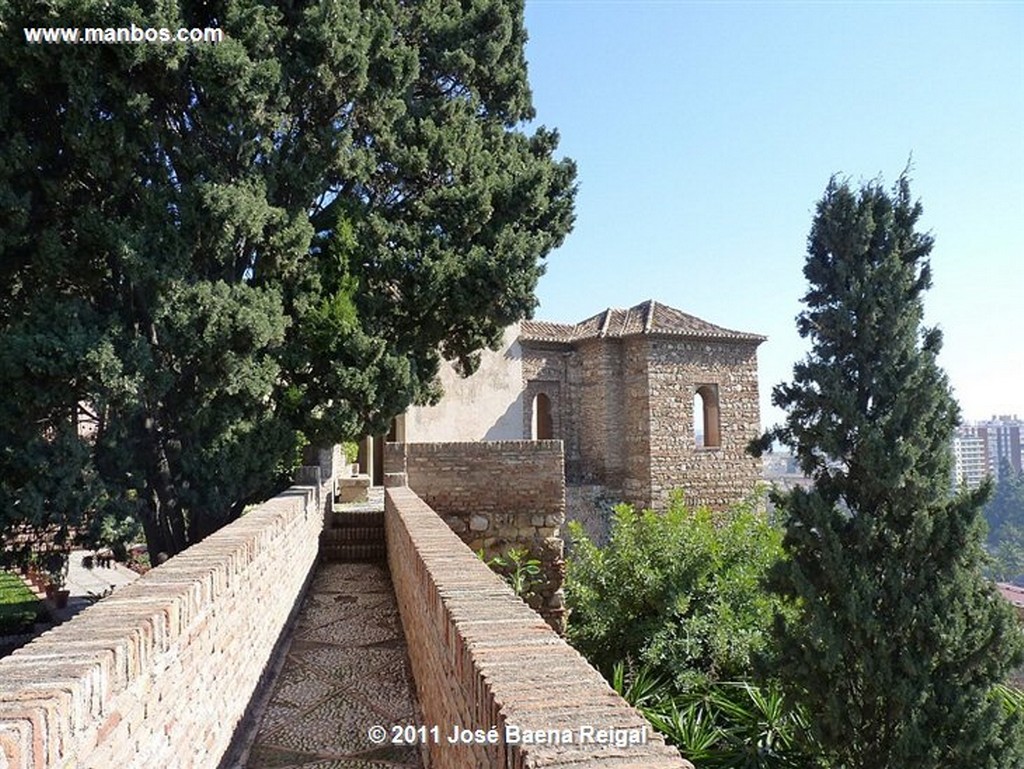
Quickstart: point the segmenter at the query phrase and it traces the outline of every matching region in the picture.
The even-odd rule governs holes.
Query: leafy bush
[[[576,523],[569,526],[572,542],[567,565],[566,598],[571,611],[567,634],[570,642],[609,678],[616,661],[627,660],[668,682],[676,694],[717,681],[749,678],[754,655],[767,652],[767,640],[774,615],[783,605],[761,587],[768,568],[781,557],[781,533],[748,503],[719,516],[706,509],[687,509],[678,495],[664,513],[638,512],[623,504],[615,509],[608,544],[602,548],[593,544]]]
[[[346,441],[341,444],[341,447],[346,463],[351,464],[356,462],[358,458],[359,446],[357,442],[353,441]]]
[[[136,518],[128,517],[121,517],[107,514],[99,516],[93,521],[92,540],[97,549],[109,548],[117,561],[124,562],[128,557],[128,547],[133,543],[141,541],[145,536],[141,525]]]

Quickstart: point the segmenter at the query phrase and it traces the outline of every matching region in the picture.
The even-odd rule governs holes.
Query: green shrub
[[[646,511],[639,513],[624,505],[615,508],[608,544],[602,548],[592,544],[578,524],[570,523],[571,547],[567,564],[566,597],[570,612],[567,635],[571,643],[609,678],[614,664],[622,659],[648,668],[679,693],[720,680],[739,680],[752,676],[754,655],[767,652],[767,641],[774,614],[781,609],[781,601],[768,595],[761,585],[768,568],[781,557],[781,533],[750,505],[743,505],[718,516],[706,509],[687,509],[678,495],[664,513]]]
[[[540,590],[546,584],[546,580],[542,573],[542,564],[538,559],[530,557],[529,551],[524,548],[512,548],[502,555],[487,560],[482,549],[477,554],[490,568],[502,577],[515,593],[519,597],[528,603],[538,595]]]
[[[358,443],[351,441],[346,441],[341,444],[341,448],[347,464],[351,464],[356,462],[358,458],[359,448]]]

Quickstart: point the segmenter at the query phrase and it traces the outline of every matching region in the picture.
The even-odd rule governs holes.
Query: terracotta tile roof
[[[760,335],[723,328],[652,300],[648,300],[629,309],[609,308],[575,325],[552,323],[541,321],[524,321],[521,327],[521,338],[527,341],[571,342],[593,338],[619,338],[638,335],[664,335],[695,339],[706,339],[763,342],[767,338]]]
[[[530,320],[521,322],[520,329],[520,338],[533,341],[564,342],[570,342],[574,339],[575,326],[568,324],[563,324],[544,321],[535,321]]]
[[[1000,593],[1012,604],[1019,609],[1024,607],[1024,589],[1015,585],[1007,583],[996,583]]]

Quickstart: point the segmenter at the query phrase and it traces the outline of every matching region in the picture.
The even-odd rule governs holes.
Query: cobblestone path
[[[367,735],[370,727],[395,725],[418,724],[418,711],[403,633],[387,566],[374,563],[321,563],[300,612],[282,670],[274,684],[244,766],[253,769],[390,769],[423,767],[418,749],[374,744]]]

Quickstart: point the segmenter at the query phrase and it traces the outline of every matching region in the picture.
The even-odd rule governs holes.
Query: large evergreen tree
[[[553,159],[558,135],[542,128],[528,134],[521,127],[534,116],[526,76],[522,0],[423,1],[165,0],[108,3],[91,0],[0,0],[0,393],[0,534],[24,523],[60,528],[134,516],[142,521],[151,550],[175,553],[241,513],[245,504],[268,493],[306,443],[320,444],[382,429],[410,403],[436,398],[436,375],[442,355],[471,371],[479,348],[496,342],[505,326],[531,313],[542,257],[561,242],[571,226],[576,174],[572,162]],[[32,45],[22,28],[59,25],[77,27],[217,27],[227,34],[220,44]]]
[[[814,729],[835,768],[894,769],[963,766],[1003,769],[1024,765],[1018,720],[1005,717],[991,690],[1021,658],[1021,634],[1010,607],[981,575],[983,530],[980,514],[987,490],[950,493],[951,435],[959,416],[946,376],[935,361],[942,342],[938,329],[922,327],[923,295],[930,285],[932,237],[915,230],[921,212],[904,174],[890,193],[875,182],[856,189],[833,178],[815,212],[804,273],[810,284],[798,322],[799,333],[812,341],[811,354],[794,368],[794,382],[774,388],[773,403],[789,411],[785,424],[772,430],[754,447],[761,452],[775,439],[790,447],[814,486],[775,497],[786,527],[786,558],[772,575],[772,587],[800,609],[796,620],[777,619],[778,675],[812,716]]]

